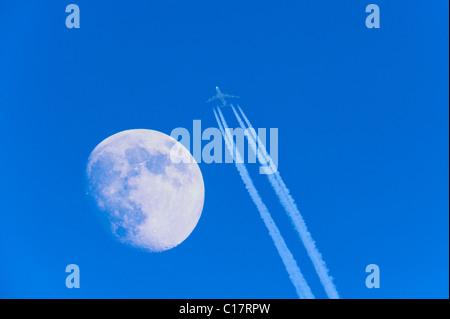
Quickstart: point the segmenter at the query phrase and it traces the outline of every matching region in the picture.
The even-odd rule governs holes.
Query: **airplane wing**
[[[213,97],[206,101],[206,103],[208,103],[213,101],[219,98],[216,96]]]
[[[235,96],[226,94],[222,94],[223,97],[234,98],[241,98],[239,96]]]

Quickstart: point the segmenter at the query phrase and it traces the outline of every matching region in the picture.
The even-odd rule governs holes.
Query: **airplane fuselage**
[[[225,105],[226,107],[226,101],[225,101],[223,96],[219,88],[217,86],[216,89],[218,100],[219,98],[222,103],[224,107]]]

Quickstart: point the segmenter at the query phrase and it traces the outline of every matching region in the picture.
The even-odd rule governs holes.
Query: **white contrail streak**
[[[278,171],[277,171],[272,174],[266,174],[272,187],[275,191],[281,203],[285,209],[301,239],[312,262],[322,284],[329,298],[338,299],[339,297],[337,290],[332,281],[332,277],[328,274],[328,270],[324,261],[320,253],[317,248],[313,239],[307,228],[303,218],[298,209],[296,204],[287,187],[284,183]],[[261,164],[267,163],[269,166],[272,162],[270,155],[267,153],[263,143],[257,137],[254,129],[242,110],[238,104],[239,110],[243,117],[247,125],[249,134],[247,135],[250,145],[257,156]],[[233,105],[232,109],[242,129],[245,130],[245,126]],[[256,140],[258,144],[258,150],[256,150]]]
[[[235,164],[242,179],[265,224],[274,243],[282,260],[299,297],[303,299],[313,299],[314,297],[295,260],[292,254],[289,250],[276,225],[253,183],[245,165],[237,148],[236,147],[235,160]],[[215,110],[213,111],[229,152],[233,154],[234,143],[232,138],[227,131],[228,127],[220,109],[216,109],[219,112],[220,120]]]

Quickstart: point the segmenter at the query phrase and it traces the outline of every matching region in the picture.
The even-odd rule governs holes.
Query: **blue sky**
[[[448,30],[448,3],[444,1],[377,1],[381,11],[381,29],[366,29],[365,1],[90,1],[2,1],[0,5],[0,164],[4,168],[0,182],[0,298],[296,298],[295,291],[257,211],[232,164],[201,165],[206,194],[202,217],[190,237],[177,248],[158,254],[145,253],[118,243],[101,227],[85,194],[84,176],[88,155],[106,137],[127,129],[147,128],[169,134],[176,127],[192,128],[192,121],[200,118],[203,127],[217,126],[211,108],[204,101],[213,95],[216,84],[225,92],[242,96],[240,104],[256,127],[279,128],[279,170],[299,207],[343,298],[448,298],[449,267]],[[264,176],[257,175],[257,166],[248,167],[262,196],[317,298],[325,296],[311,263]],[[374,263],[381,267],[381,288],[368,290],[365,286],[365,266]],[[81,9],[81,29],[65,28],[65,6],[76,2]],[[81,267],[81,289],[65,288],[65,266],[74,263]],[[230,125],[237,126],[229,109],[224,111]]]

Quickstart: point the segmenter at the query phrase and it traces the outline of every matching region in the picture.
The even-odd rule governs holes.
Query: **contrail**
[[[334,299],[338,299],[339,297],[337,290],[332,281],[332,277],[328,274],[328,270],[324,261],[312,237],[307,228],[303,218],[298,209],[296,204],[287,187],[284,183],[278,171],[277,171],[272,174],[266,174],[272,187],[275,191],[281,203],[285,209],[301,239],[311,260],[322,284],[329,298]],[[256,135],[255,131],[250,122],[242,110],[238,104],[239,110],[243,117],[247,125],[249,134],[247,135],[250,145],[257,156],[260,163],[264,165],[266,162],[269,166],[272,162],[272,161],[263,144]],[[232,104],[231,106],[233,111],[242,129],[245,130],[245,125]],[[258,150],[256,150],[256,140],[258,144]],[[265,162],[264,164],[262,158],[263,158]]]
[[[235,164],[243,181],[265,224],[282,260],[299,297],[303,299],[313,299],[314,297],[295,260],[292,254],[289,250],[276,225],[253,183],[245,165],[237,148],[235,153],[233,153],[234,143],[232,138],[227,131],[228,127],[220,109],[217,110],[221,119],[219,119],[215,110],[213,110],[218,124],[223,136],[227,147],[231,155],[235,154]]]

